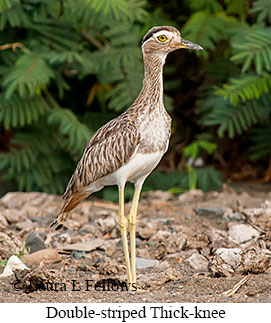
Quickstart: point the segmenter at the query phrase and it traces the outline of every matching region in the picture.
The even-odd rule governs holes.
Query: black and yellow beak
[[[182,48],[196,50],[203,50],[203,48],[199,45],[187,40],[183,39],[182,38],[180,45],[179,44],[180,48]]]

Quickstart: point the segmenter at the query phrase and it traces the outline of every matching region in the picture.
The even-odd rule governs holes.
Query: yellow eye
[[[156,38],[161,42],[165,42],[168,38],[164,35],[161,35]]]

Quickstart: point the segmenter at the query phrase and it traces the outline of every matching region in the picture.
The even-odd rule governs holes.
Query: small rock
[[[236,269],[240,264],[242,260],[242,250],[239,248],[220,248],[216,250],[215,255],[210,266],[210,268],[212,272],[217,274],[217,273],[227,276],[225,277],[230,277],[235,271]]]
[[[175,232],[173,232],[169,237],[167,241],[168,241],[170,247],[171,247],[175,250],[172,252],[175,252],[177,248],[178,252],[180,250],[185,246],[187,239],[183,234]]]
[[[5,229],[8,225],[8,223],[5,217],[1,214],[0,215],[0,228],[1,230]]]
[[[83,236],[84,235],[91,233],[93,233],[98,229],[92,224],[87,223],[85,224],[81,227],[81,228],[79,232],[79,234]]]
[[[111,256],[116,252],[116,247],[118,239],[113,240],[111,239],[109,240],[108,240],[104,243],[105,255],[110,257]]]
[[[42,227],[43,226],[47,226],[52,223],[52,222],[54,218],[55,217],[47,216],[43,216],[33,215],[28,218],[33,222],[37,223],[38,225],[38,226]]]
[[[116,261],[110,258],[106,257],[103,262],[100,262],[98,266],[99,275],[100,274],[105,275],[109,275],[113,274],[115,275],[119,273],[121,269],[121,268],[120,264]]]
[[[155,274],[151,279],[147,277],[144,279],[148,280],[146,282],[148,286],[155,290],[159,289],[167,282],[171,281],[175,281],[181,278],[182,278],[182,274],[177,270],[173,267],[171,267],[164,271],[158,274]]]
[[[39,234],[38,232],[34,231],[35,232],[31,232],[27,237],[25,241],[25,245],[27,250],[30,252],[28,253],[33,253],[40,250],[45,249],[46,249],[46,246],[43,239],[42,238]]]
[[[207,272],[208,270],[208,266],[209,262],[208,261],[205,257],[201,255],[196,252],[195,252],[186,260],[193,269],[199,272]]]
[[[118,238],[120,236],[119,231],[119,229],[115,227],[112,231],[111,234],[111,238],[114,239]]]
[[[232,209],[229,209],[224,212],[223,219],[227,221],[241,221],[242,219],[242,217],[240,213],[234,212],[233,213]]]
[[[222,217],[224,213],[224,209],[223,209],[219,207],[215,207],[211,208],[212,207],[208,208],[195,208],[193,209],[197,215],[203,216],[212,215],[220,217]]]
[[[137,231],[139,235],[142,239],[148,239],[153,236],[156,231],[157,230],[152,229],[148,227],[139,227]]]
[[[160,190],[158,190],[154,191],[148,192],[143,195],[146,195],[149,199],[156,200],[154,199],[164,201],[172,200],[173,198],[173,194],[169,192]]]
[[[231,220],[236,221],[241,221],[242,219],[242,217],[239,213],[235,212],[234,212],[231,217]]]
[[[240,248],[219,248],[218,250],[217,248],[216,254],[220,256],[225,263],[229,265],[233,268],[236,268],[239,264],[241,260],[241,256],[242,252]]]
[[[14,270],[21,270],[28,269],[25,265],[17,256],[14,255],[9,258],[7,263],[2,274],[0,274],[0,277],[5,277],[10,276],[12,275]]]
[[[6,231],[5,233],[1,232],[0,233],[0,260],[2,259],[6,259],[15,254],[18,254],[20,251],[22,247],[22,243],[15,234],[14,232],[10,231]]]
[[[90,239],[92,240],[88,240],[81,242],[79,242],[71,244],[65,245],[58,249],[69,250],[73,250],[89,252],[96,249],[100,247],[104,244],[104,240],[100,239]]]
[[[202,249],[207,247],[210,243],[210,238],[207,234],[205,231],[205,233],[201,232],[197,232],[195,235],[191,236],[187,236],[186,247],[190,249],[197,249],[201,248]]]
[[[170,237],[171,233],[170,231],[162,230],[158,230],[150,239],[150,241],[162,241],[166,240]]]
[[[159,265],[159,261],[157,260],[147,259],[136,257],[136,268],[139,269],[144,269],[152,267],[157,266]]]
[[[24,197],[21,192],[10,192],[6,194],[1,198],[1,201],[6,208],[11,209],[16,208],[20,208],[24,205],[26,201]]]
[[[114,227],[116,227],[117,223],[116,219],[115,218],[115,217],[110,216],[112,217],[108,217],[104,219],[100,218],[97,221],[97,222],[100,226],[102,231],[105,232],[111,232]]]
[[[70,244],[71,240],[71,238],[68,232],[62,232],[64,233],[60,233],[54,236],[53,247],[59,249],[61,249],[62,245],[65,244]]]
[[[199,189],[195,189],[193,190],[192,190],[185,192],[178,197],[179,202],[192,202],[197,199],[201,199],[204,195],[203,191]]]
[[[249,225],[245,224],[239,224],[237,225],[231,226],[229,230],[229,239],[236,243],[241,244],[243,244],[249,242],[254,238],[258,238],[259,236],[259,232],[255,229]]]
[[[21,230],[29,230],[33,229],[34,225],[29,219],[24,220],[26,221],[21,221],[16,223],[16,226],[15,224],[16,229]]]
[[[30,266],[33,265],[50,264],[54,263],[59,262],[62,260],[61,256],[59,255],[57,250],[53,249],[43,249],[30,254],[26,254],[22,256],[22,261],[28,265]]]
[[[15,223],[26,220],[27,216],[27,214],[24,209],[16,210],[18,209],[5,209],[1,212],[2,214],[10,224]]]
[[[84,258],[84,257],[86,253],[83,251],[79,251],[73,250],[71,254],[71,258],[72,257],[76,259]]]

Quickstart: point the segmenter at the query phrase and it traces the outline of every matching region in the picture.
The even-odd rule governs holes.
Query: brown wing
[[[64,200],[64,204],[61,213],[70,211],[72,209],[89,195],[84,188],[99,179],[115,171],[130,160],[136,149],[140,141],[140,137],[133,121],[129,120],[124,113],[119,117],[112,120],[98,130],[91,139],[82,156],[68,184],[65,192],[63,196]]]

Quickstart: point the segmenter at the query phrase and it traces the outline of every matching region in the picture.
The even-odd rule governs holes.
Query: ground
[[[117,221],[117,205],[105,201],[91,200],[84,202],[72,212],[65,228],[60,231],[50,230],[49,224],[54,218],[61,205],[61,197],[39,193],[9,193],[0,200],[0,261],[0,273],[4,268],[7,259],[13,254],[19,254],[26,240],[26,250],[21,258],[30,270],[15,270],[15,275],[0,278],[0,302],[200,302],[270,302],[271,292],[271,281],[269,275],[271,264],[271,241],[270,237],[271,211],[271,200],[270,185],[254,185],[225,186],[222,192],[203,193],[197,190],[174,196],[166,192],[157,191],[143,194],[140,204],[137,220],[137,247],[138,265],[142,266],[137,271],[138,291],[127,291],[123,251]],[[240,289],[233,287],[240,282]],[[129,202],[126,206],[127,213],[130,206]]]

